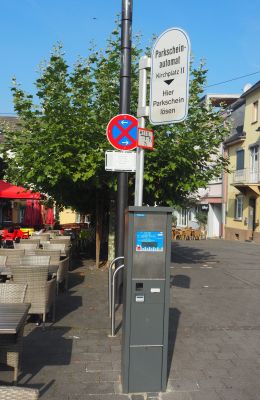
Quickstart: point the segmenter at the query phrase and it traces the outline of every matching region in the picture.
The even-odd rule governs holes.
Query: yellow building
[[[80,224],[85,224],[89,225],[90,221],[90,216],[87,214],[81,214],[69,208],[65,208],[64,210],[59,213],[59,219],[60,225],[64,226],[69,225]]]
[[[252,240],[260,244],[260,179],[259,156],[260,134],[260,123],[259,119],[260,113],[260,81],[248,89],[232,106],[230,110],[231,114],[229,118],[232,124],[232,133],[225,143],[225,148],[230,160],[229,174],[225,177],[226,183],[225,187],[226,191],[224,199],[226,210],[225,235],[225,239]]]

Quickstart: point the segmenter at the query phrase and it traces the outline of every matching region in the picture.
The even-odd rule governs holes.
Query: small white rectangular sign
[[[138,128],[138,133],[137,146],[141,148],[153,150],[154,146],[154,136],[153,131],[148,129],[142,128]]]
[[[160,35],[155,44],[152,51],[151,62],[150,102],[149,111],[149,116],[150,122],[154,125],[177,123],[186,119],[188,111],[189,79],[190,47],[190,43],[188,35],[181,28],[171,28]]]
[[[136,152],[132,152],[128,151],[127,152],[113,151],[106,151],[105,156],[105,169],[108,171],[130,172],[135,172],[136,170]]]

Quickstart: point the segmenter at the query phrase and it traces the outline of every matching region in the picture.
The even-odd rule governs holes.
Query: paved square
[[[121,335],[120,330],[116,338],[109,338],[110,321],[107,315],[107,270],[95,270],[93,261],[85,260],[82,255],[74,260],[74,267],[70,274],[69,294],[61,293],[57,300],[57,318],[55,324],[48,323],[45,331],[31,323],[26,324],[22,369],[18,384],[40,389],[42,400],[124,400],[128,399],[137,400],[258,400],[260,390],[260,315],[259,311],[260,295],[260,246],[255,244],[217,240],[203,240],[201,241],[173,241],[172,246],[170,328],[169,333],[169,379],[166,393],[155,393],[127,395],[121,393],[120,374],[121,344]],[[1,385],[12,381],[13,371],[2,366],[0,370]],[[117,325],[121,321],[121,307],[117,313]]]

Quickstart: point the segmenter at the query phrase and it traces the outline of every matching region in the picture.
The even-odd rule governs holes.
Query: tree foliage
[[[154,127],[155,137],[155,150],[145,154],[145,181],[144,200],[149,204],[157,203],[167,205],[180,204],[199,188],[207,185],[210,180],[220,176],[222,171],[227,165],[227,161],[223,158],[220,147],[223,140],[227,134],[227,129],[224,127],[223,120],[220,110],[214,110],[212,106],[201,102],[201,98],[206,81],[207,71],[202,62],[197,69],[191,69],[191,75],[189,97],[189,112],[186,120],[178,124],[166,125],[158,127]]]
[[[115,174],[104,171],[104,161],[105,151],[111,148],[106,137],[106,128],[108,121],[119,112],[120,66],[121,55],[120,38],[120,28],[118,20],[103,52],[94,48],[86,59],[80,58],[72,68],[67,65],[61,44],[54,48],[48,61],[42,64],[39,78],[35,81],[36,89],[36,99],[30,94],[26,93],[14,79],[12,88],[15,111],[19,117],[20,127],[18,131],[6,129],[3,147],[3,157],[7,164],[5,178],[16,183],[50,195],[59,205],[68,206],[83,212],[88,212],[94,209],[97,197],[109,198],[114,195],[116,188]],[[191,192],[207,184],[209,180],[219,175],[225,163],[218,150],[225,133],[220,114],[200,103],[200,99],[206,79],[207,72],[202,64],[196,69],[192,69],[191,74],[189,110],[188,118],[182,123],[154,128],[155,134],[155,151],[145,153],[144,202],[152,205],[156,202],[163,205],[180,203]],[[136,38],[132,50],[132,76],[131,113],[136,116],[137,110],[138,82],[138,61],[142,51]],[[134,176],[130,175],[129,183],[133,194]]]

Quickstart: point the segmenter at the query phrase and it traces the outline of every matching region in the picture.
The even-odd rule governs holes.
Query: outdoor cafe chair
[[[69,271],[69,264],[70,266],[69,260],[70,262],[69,257],[67,257],[64,259],[59,261],[59,265],[56,276],[57,282],[57,290],[56,294],[58,295],[59,291],[59,287],[60,283],[65,282],[65,290],[68,291],[68,287]]]
[[[181,239],[184,240],[191,240],[192,236],[192,229],[190,228],[184,228],[182,231],[181,235]]]
[[[39,391],[36,389],[20,387],[4,386],[0,386],[0,400],[38,400],[39,398]]]
[[[10,282],[6,283],[0,283],[0,303],[23,303],[24,301],[27,285],[25,284],[17,284]]]
[[[38,234],[34,232],[30,238],[30,240],[34,239],[36,238],[41,240],[48,241],[50,240],[50,234],[46,233]]]
[[[5,340],[1,340],[0,345],[0,363],[3,363],[10,367],[14,368],[14,382],[17,382],[20,361],[22,350],[22,339],[23,335],[24,325],[23,325],[18,332],[17,337],[15,341],[13,341],[13,337],[9,337],[11,336],[7,334]],[[25,295],[27,287],[26,284],[0,283],[0,303],[23,303],[25,299]],[[9,399],[7,398],[2,397],[4,400]],[[1,393],[0,398],[1,400]]]
[[[57,284],[57,294],[58,296],[59,289],[59,285],[63,282],[65,282],[65,288],[66,292],[68,290],[69,268],[69,261],[70,263],[69,257],[67,257],[61,260],[61,251],[59,250],[48,250],[38,249],[34,252],[32,256],[31,253],[26,251],[24,257],[21,257],[22,262],[21,260],[22,265],[33,265],[33,261],[31,261],[34,257],[38,257],[44,261],[44,258],[48,256],[49,260],[48,264],[55,265],[59,266],[56,274]],[[25,263],[27,258],[32,264]],[[42,265],[47,265],[46,263]],[[28,259],[31,258],[31,260]]]
[[[61,258],[61,251],[59,250],[46,250],[42,249],[30,250],[25,249],[25,255],[29,255],[44,256],[50,256],[50,264],[58,264]]]
[[[69,256],[69,250],[70,250],[67,246],[66,248],[66,244],[62,243],[59,244],[55,243],[43,243],[43,250],[59,250],[61,251],[61,255],[64,256],[64,255]]]
[[[3,255],[7,257],[6,259],[5,266],[8,267],[12,266],[13,265],[18,265],[20,264],[19,259],[20,261],[20,257],[24,255],[24,249],[0,249],[0,253],[1,257]]]
[[[38,238],[30,238],[28,239],[20,239],[20,242],[19,243],[27,245],[30,244],[38,244],[38,248],[40,244],[40,239]]]
[[[15,255],[20,255],[24,254],[24,249],[12,249],[0,248],[0,255],[4,255],[8,256],[12,254]]]
[[[52,239],[50,239],[50,243],[55,244],[63,243],[67,245],[68,246],[72,245],[71,244],[71,237],[69,236],[58,236]]]
[[[42,315],[43,329],[45,328],[46,314],[52,309],[52,316],[53,322],[55,319],[55,305],[56,283],[56,277],[52,277],[49,281],[48,278],[48,265],[44,266],[40,265],[35,268],[35,266],[12,266],[11,269],[14,283],[20,283],[27,284],[27,289],[25,298],[25,302],[32,304],[29,310],[29,314],[33,314]]]
[[[39,244],[37,243],[32,242],[30,243],[28,239],[26,242],[27,243],[14,243],[14,249],[34,249],[39,248]]]
[[[6,255],[1,255],[0,253],[0,266],[2,267],[6,265],[6,261],[7,257]]]
[[[46,255],[25,255],[21,257],[20,258],[20,265],[27,266],[32,266],[45,265],[49,265],[50,263],[50,256]]]

